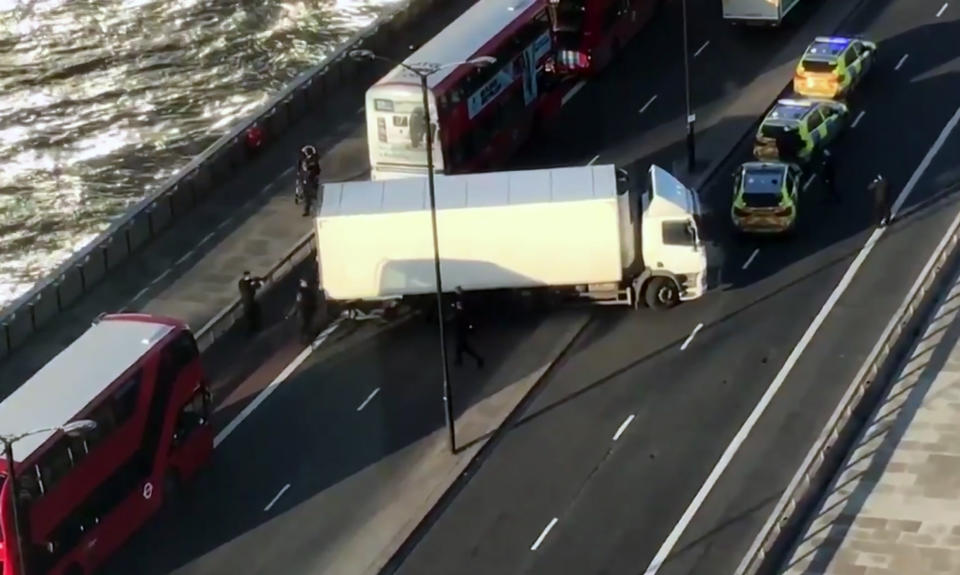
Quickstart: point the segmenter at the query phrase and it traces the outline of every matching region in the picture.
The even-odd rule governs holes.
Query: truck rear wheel
[[[650,308],[657,310],[669,309],[679,303],[679,291],[677,285],[672,279],[665,277],[654,277],[647,282],[644,292],[644,296],[647,304]]]

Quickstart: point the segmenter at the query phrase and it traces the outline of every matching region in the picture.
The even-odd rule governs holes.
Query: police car
[[[842,132],[849,116],[849,110],[845,104],[830,100],[808,99],[782,99],[777,101],[762,121],[755,137],[754,155],[757,160],[764,161],[780,160],[803,163],[808,162],[816,152],[831,144]]]
[[[750,233],[779,233],[790,232],[796,229],[799,191],[802,171],[796,164],[780,162],[749,162],[741,165],[734,173],[734,190],[731,217],[733,225],[740,231]]]
[[[870,69],[876,57],[877,44],[856,38],[838,37],[817,37],[808,47],[796,68],[793,83],[793,90],[798,94],[811,97],[844,98],[855,86],[860,83]]]

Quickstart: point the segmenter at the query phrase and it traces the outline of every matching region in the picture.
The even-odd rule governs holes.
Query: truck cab
[[[685,186],[670,173],[656,165],[652,165],[647,172],[645,186],[640,202],[641,218],[641,252],[644,270],[638,277],[636,282],[648,306],[657,309],[668,308],[679,302],[698,298],[705,293],[707,285],[707,256],[700,229],[701,206],[696,193]]]

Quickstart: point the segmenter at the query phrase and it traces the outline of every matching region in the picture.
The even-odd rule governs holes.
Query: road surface
[[[863,360],[958,208],[951,191],[957,184],[958,134],[949,135],[940,151],[914,181],[901,218],[873,248],[839,298],[830,298],[872,232],[865,185],[881,170],[896,191],[903,189],[956,111],[960,86],[954,49],[959,14],[952,6],[938,15],[942,1],[865,2],[844,28],[881,41],[881,57],[872,77],[852,103],[857,124],[835,148],[842,205],[825,205],[815,180],[802,206],[803,228],[794,241],[735,241],[724,233],[730,190],[730,178],[718,177],[703,192],[716,214],[714,232],[725,256],[720,292],[662,316],[601,314],[520,421],[399,567],[398,573],[646,573],[677,574],[731,573]],[[781,387],[743,442],[735,436],[774,381]],[[616,73],[589,87],[601,95],[618,91]],[[730,444],[738,445],[716,481],[710,475]],[[803,335],[824,306],[830,310],[812,338]],[[720,176],[748,157],[750,143],[744,143]],[[803,337],[806,350],[797,358],[789,359]],[[602,132],[582,146],[601,145]],[[680,98],[666,97],[679,110]],[[787,361],[791,368],[777,378]]]

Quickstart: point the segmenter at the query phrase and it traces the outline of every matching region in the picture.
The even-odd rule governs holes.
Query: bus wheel
[[[675,283],[672,279],[665,277],[657,276],[649,280],[645,286],[644,295],[648,306],[653,309],[658,310],[668,309],[675,306],[679,301],[679,292]]]

